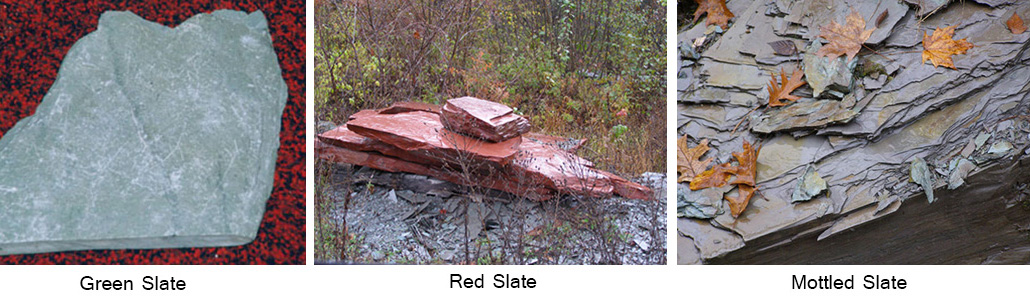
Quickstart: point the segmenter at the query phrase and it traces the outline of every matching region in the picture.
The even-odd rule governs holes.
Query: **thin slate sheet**
[[[272,189],[281,117],[288,96],[263,14],[221,10],[210,14],[199,14],[173,29],[145,20],[129,12],[107,12],[101,16],[97,30],[80,39],[66,55],[56,81],[33,115],[21,120],[0,139],[0,233],[0,254],[13,254],[92,249],[151,248],[238,245],[253,241]]]

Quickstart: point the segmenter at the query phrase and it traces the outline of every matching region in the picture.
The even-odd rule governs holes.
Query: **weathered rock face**
[[[506,163],[513,158],[521,141],[520,137],[497,143],[488,142],[470,137],[445,129],[438,114],[421,111],[412,111],[403,113],[370,115],[348,121],[346,127],[357,134],[377,140],[405,151],[416,151],[421,156],[456,161],[460,159],[466,159],[499,163]]]
[[[911,222],[930,217],[891,218],[903,206],[909,214],[933,215],[923,211],[952,199],[967,199],[961,194],[940,194],[949,183],[957,193],[986,193],[960,181],[973,178],[988,167],[1026,157],[1030,143],[1030,67],[1026,67],[1029,33],[1011,34],[1004,22],[1014,12],[1024,16],[1030,15],[1030,3],[1015,1],[985,1],[986,6],[970,1],[907,1],[913,5],[892,1],[833,1],[732,1],[727,4],[737,17],[726,33],[706,32],[704,28],[689,28],[680,34],[681,45],[698,55],[685,56],[679,73],[678,134],[690,136],[694,143],[707,138],[712,149],[708,154],[724,162],[744,140],[763,145],[758,160],[758,190],[767,199],[755,199],[736,220],[726,213],[709,220],[680,218],[681,255],[684,262],[751,263],[810,263],[819,261],[797,261],[797,257],[759,258],[776,250],[790,251],[796,255],[815,255],[818,248],[836,252],[844,245],[862,246],[862,240],[881,240],[872,234],[884,235],[912,226],[889,226],[880,220]],[[750,110],[769,100],[764,85],[771,69],[796,69],[816,38],[819,28],[833,20],[840,23],[853,7],[867,22],[866,30],[876,28],[865,44],[884,56],[864,50],[856,57],[857,65],[841,68],[854,78],[834,83],[817,99],[810,85],[800,88],[793,94],[804,98],[786,107]],[[957,25],[955,39],[966,39],[976,47],[953,58],[957,69],[935,68],[929,63],[921,63],[922,37],[936,28]],[[826,190],[808,201],[790,202],[809,167],[826,183]],[[967,245],[963,253],[971,257],[989,255],[988,247],[961,240],[941,241],[935,245]],[[801,51],[795,56],[776,55],[766,44],[788,39]],[[920,179],[931,191],[910,180],[912,161],[918,158],[926,161]],[[891,237],[891,246],[897,254],[902,247],[920,245],[917,237]],[[854,252],[842,252],[832,263],[863,262]],[[925,263],[935,261],[930,257],[890,258],[898,263]],[[1007,219],[1029,224],[1030,216],[1006,210]],[[682,205],[698,205],[699,193],[685,193]],[[919,232],[951,232],[921,223]],[[845,93],[841,99],[824,99],[829,91]],[[936,191],[933,205],[920,197]],[[976,224],[958,219],[947,224]],[[947,213],[931,219],[939,225]],[[720,206],[708,199],[705,207]],[[815,242],[837,242],[824,247]],[[1021,249],[1027,246],[1012,245],[1004,248]],[[989,221],[994,212],[983,212]],[[934,11],[928,19],[919,16]],[[720,238],[719,245],[707,239]],[[706,214],[720,213],[709,209]]]
[[[472,97],[462,97],[448,100],[441,110],[440,119],[444,126],[453,131],[496,142],[501,142],[518,136],[529,131],[531,123],[525,118],[515,114],[510,107],[497,103]]]
[[[594,163],[573,154],[586,140],[568,139],[529,132],[501,142],[492,142],[453,132],[441,122],[443,111],[431,106],[409,103],[398,103],[391,107],[375,111],[366,110],[353,114],[347,124],[318,135],[316,150],[318,157],[329,161],[354,164],[392,172],[405,172],[431,176],[454,183],[479,186],[503,191],[536,200],[548,199],[557,194],[572,194],[596,197],[615,195],[636,199],[652,199],[653,190],[610,173],[594,169]]]
[[[34,253],[69,250],[243,245],[255,238],[273,183],[282,112],[288,95],[262,12],[217,11],[210,14],[199,14],[173,29],[149,22],[129,12],[107,12],[101,16],[97,30],[80,39],[65,57],[57,79],[32,116],[20,120],[0,141],[0,236],[0,254]]]

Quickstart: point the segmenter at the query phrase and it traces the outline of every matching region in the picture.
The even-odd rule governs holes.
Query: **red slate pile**
[[[573,154],[585,141],[528,132],[530,125],[527,119],[513,113],[511,108],[501,104],[471,97],[449,99],[443,107],[424,103],[402,102],[380,110],[363,110],[352,115],[346,124],[318,135],[315,145],[316,155],[320,158],[333,162],[354,164],[392,172],[404,172],[429,176],[454,183],[479,186],[503,191],[535,200],[546,200],[558,194],[574,194],[592,197],[605,197],[613,194],[632,199],[651,199],[653,190],[608,172],[593,169],[593,163]]]
[[[528,132],[531,126],[527,119],[513,113],[513,109],[502,104],[471,97],[462,97],[448,100],[441,110],[440,118],[445,128],[456,132],[495,142],[499,142],[514,138]]]

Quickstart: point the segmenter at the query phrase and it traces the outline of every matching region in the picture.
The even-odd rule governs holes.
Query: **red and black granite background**
[[[0,138],[19,120],[32,114],[56,78],[61,61],[75,41],[94,30],[101,14],[109,10],[125,10],[133,12],[145,19],[169,26],[179,25],[193,15],[223,9],[231,9],[252,12],[260,8],[268,19],[272,37],[284,78],[289,88],[289,99],[284,110],[274,187],[256,239],[251,243],[237,247],[136,250],[103,250],[0,256],[0,264],[305,264],[305,167],[304,95],[305,77],[304,66],[305,14],[304,1],[194,1],[110,1],[50,1],[0,0]]]

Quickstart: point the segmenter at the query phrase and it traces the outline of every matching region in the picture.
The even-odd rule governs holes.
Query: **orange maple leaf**
[[[757,188],[756,184],[757,164],[757,157],[760,151],[761,147],[753,148],[748,141],[744,141],[743,146],[743,152],[736,152],[732,153],[739,164],[735,166],[729,163],[720,164],[696,176],[690,181],[690,190],[698,190],[710,187],[720,187],[726,184],[730,177],[734,175],[735,179],[730,184],[737,185],[738,193],[737,197],[727,196],[724,197],[729,203],[731,214],[734,218],[738,217],[745,209]]]
[[[922,53],[922,63],[929,59],[933,64],[935,68],[939,66],[944,66],[956,69],[950,55],[965,54],[967,50],[975,46],[964,39],[958,40],[953,39],[954,30],[956,26],[947,26],[949,27],[935,29],[932,35],[926,35],[925,31],[923,43],[924,49]]]
[[[1006,23],[1008,27],[1013,34],[1020,34],[1026,31],[1027,27],[1024,24],[1022,19],[1018,15],[1015,11],[1012,16],[1008,19]]]
[[[819,56],[826,56],[833,59],[845,54],[846,53],[849,63],[860,50],[862,45],[871,35],[876,28],[865,30],[866,22],[858,12],[852,9],[851,13],[846,18],[845,25],[841,25],[832,20],[829,25],[820,27],[820,36],[829,41],[829,43],[820,48],[815,55]]]
[[[794,95],[790,95],[795,89],[808,83],[802,79],[804,72],[797,69],[792,72],[789,80],[781,67],[780,77],[781,82],[779,87],[777,83],[775,73],[769,73],[772,77],[768,86],[768,91],[770,95],[769,100],[769,106],[773,107],[784,106],[801,98]],[[785,99],[788,102],[784,102]]]
[[[718,24],[724,30],[728,28],[728,21],[735,16],[728,8],[725,3],[725,0],[695,0],[699,6],[694,14],[694,23],[698,20],[701,15],[707,13],[706,26],[714,24]]]
[[[677,160],[677,166],[680,176],[677,182],[691,181],[696,176],[702,173],[708,166],[712,159],[701,160],[702,156],[709,150],[708,141],[707,139],[702,140],[697,146],[690,148],[687,140],[687,136],[682,136],[678,141],[677,145],[678,149]]]

